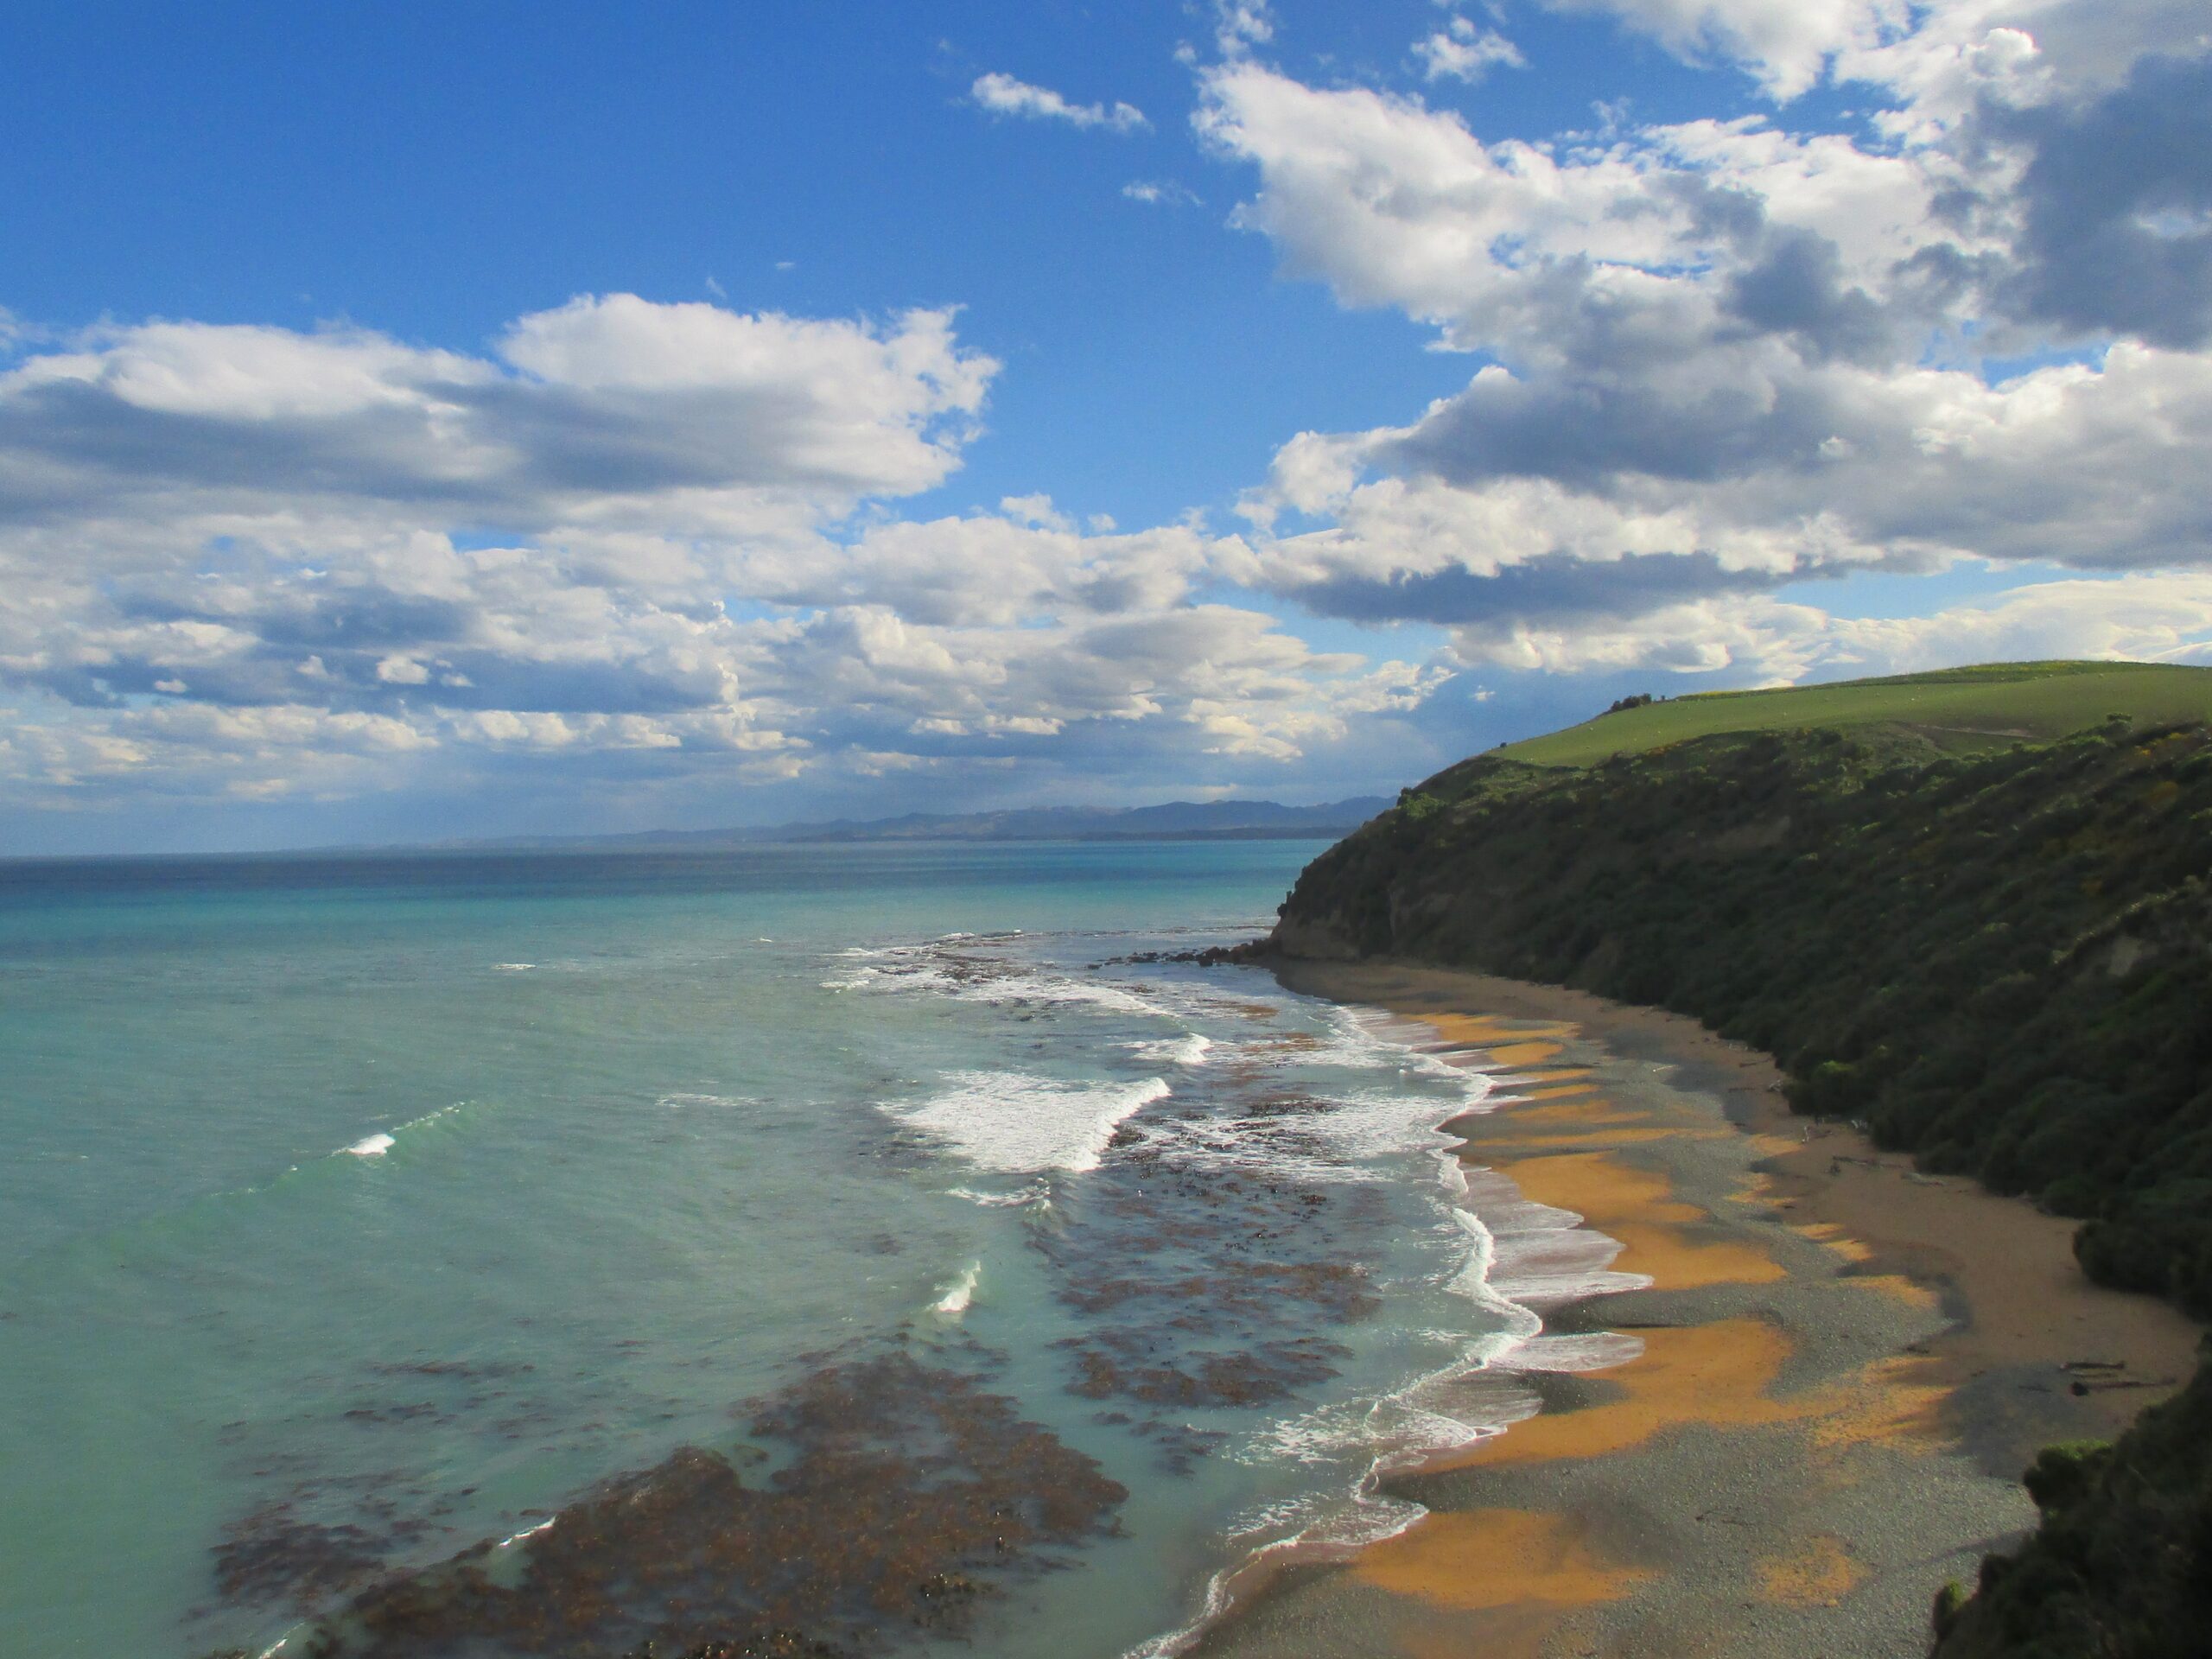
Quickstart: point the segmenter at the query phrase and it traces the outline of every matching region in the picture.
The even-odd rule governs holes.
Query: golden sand
[[[1686,1239],[1679,1228],[1616,1223],[1602,1229],[1624,1246],[1613,1265],[1616,1270],[1646,1274],[1659,1289],[1694,1289],[1725,1284],[1771,1283],[1786,1277],[1785,1270],[1758,1245],[1726,1239],[1700,1243]]]
[[[1572,992],[1395,966],[1310,969],[1303,989],[1390,1006],[1464,1051],[1454,1056],[1524,1094],[1454,1122],[1466,1161],[1495,1168],[1533,1201],[1573,1211],[1625,1247],[1616,1266],[1649,1274],[1659,1289],[1781,1280],[1784,1270],[1741,1224],[1760,1214],[1834,1253],[1853,1286],[1936,1311],[1937,1296],[1912,1278],[1941,1270],[1976,1313],[1922,1353],[1885,1354],[1849,1374],[1778,1396],[1793,1345],[1785,1330],[1757,1317],[1640,1330],[1643,1353],[1591,1379],[1580,1407],[1548,1409],[1450,1458],[1441,1468],[1519,1468],[1630,1452],[1678,1429],[1767,1435],[1808,1488],[1865,1478],[1858,1446],[1929,1450],[1945,1445],[1959,1382],[1988,1364],[2122,1352],[2145,1375],[2183,1374],[2196,1333],[2167,1309],[2082,1286],[2061,1223],[1952,1183],[1923,1180],[1853,1135],[1788,1117],[1772,1061],[1660,1012],[1609,1004]],[[1580,1649],[1578,1611],[1633,1598],[1656,1561],[1607,1560],[1572,1512],[1497,1509],[1431,1514],[1404,1534],[1361,1553],[1345,1569],[1358,1581],[1404,1597],[1402,1619],[1384,1638],[1414,1659],[1519,1659]],[[1597,1068],[1556,1062],[1587,1020],[1602,1040],[1628,1030],[1725,1072],[1729,1092],[1750,1102],[1751,1153],[1768,1164],[1710,1210],[1684,1202],[1668,1178],[1633,1161],[1656,1135],[1703,1139],[1744,1134],[1708,1109],[1681,1110],[1663,1096],[1629,1110],[1591,1084]],[[1751,1543],[1773,1554],[1744,1560],[1747,1593],[1774,1608],[1819,1609],[1850,1595],[1872,1571],[1819,1523]],[[1649,1651],[1681,1656],[1703,1649],[1694,1630]],[[1446,1011],[1484,1005],[1520,1008],[1530,1018]],[[2136,1402],[2104,1399],[2116,1421]]]
[[[1703,1211],[1674,1198],[1671,1185],[1663,1175],[1628,1165],[1601,1152],[1580,1152],[1513,1160],[1506,1167],[1516,1186],[1532,1201],[1578,1211],[1599,1228],[1613,1220],[1637,1220],[1676,1224],[1702,1219]]]
[[[1621,1599],[1653,1573],[1643,1568],[1605,1559],[1592,1549],[1572,1519],[1561,1514],[1499,1509],[1430,1514],[1404,1532],[1361,1553],[1351,1571],[1364,1583],[1463,1612],[1540,1605],[1578,1606]]]
[[[1821,1450],[1835,1453],[1865,1443],[1878,1442],[1905,1450],[1927,1453],[1944,1448],[1953,1440],[1943,1422],[1943,1409],[1954,1392],[1951,1384],[1938,1378],[1939,1363],[1925,1357],[1898,1356],[1876,1361],[1805,1401],[1802,1410],[1810,1421],[1813,1444]]]
[[[1927,1285],[1900,1274],[1858,1274],[1851,1276],[1851,1283],[1857,1287],[1872,1289],[1926,1312],[1934,1313],[1941,1309],[1942,1298],[1937,1291]]]
[[[1489,1058],[1501,1066],[1511,1068],[1539,1065],[1554,1058],[1561,1052],[1561,1044],[1557,1042],[1532,1040],[1502,1044],[1489,1050]]]
[[[1791,1230],[1806,1238],[1833,1250],[1848,1261],[1858,1263],[1872,1261],[1873,1255],[1872,1249],[1833,1223],[1792,1224]]]
[[[1666,1430],[1682,1425],[1749,1426],[1789,1421],[1800,1409],[1775,1402],[1768,1394],[1790,1351],[1781,1331],[1756,1319],[1729,1319],[1702,1325],[1660,1328],[1642,1332],[1643,1354],[1604,1374],[1622,1389],[1624,1397],[1575,1410],[1544,1412],[1456,1455],[1444,1467],[1514,1465],[1601,1456],[1639,1445]]]
[[[1580,1033],[1580,1025],[1571,1021],[1532,1021],[1475,1014],[1426,1012],[1418,1016],[1420,1022],[1433,1027],[1445,1042],[1483,1047],[1509,1042],[1543,1040],[1571,1041]]]
[[[1547,1128],[1557,1126],[1575,1126],[1586,1138],[1608,1128],[1647,1124],[1649,1116],[1618,1108],[1604,1098],[1592,1098],[1573,1104],[1556,1104],[1522,1107],[1515,1103],[1508,1113],[1479,1116],[1471,1120],[1461,1120],[1461,1132],[1480,1136],[1485,1148],[1504,1136],[1491,1134],[1493,1128],[1505,1131],[1507,1136],[1522,1127],[1533,1124]]]
[[[1577,1130],[1560,1134],[1521,1135],[1485,1139],[1482,1147],[1486,1160],[1510,1172],[1519,1155],[1586,1147],[1592,1137],[1586,1132]],[[1621,1146],[1673,1138],[1675,1131],[1646,1127],[1621,1128],[1605,1136],[1609,1144]],[[1491,1157],[1494,1153],[1506,1155]]]
[[[1832,1606],[1865,1578],[1865,1569],[1851,1556],[1841,1541],[1832,1535],[1819,1535],[1804,1541],[1802,1548],[1789,1555],[1758,1564],[1758,1591],[1763,1599],[1783,1605],[1802,1608]]]
[[[1615,1268],[1644,1274],[1660,1288],[1694,1288],[1722,1283],[1771,1283],[1785,1276],[1783,1268],[1758,1245],[1735,1239],[1698,1239],[1690,1230],[1711,1225],[1707,1211],[1676,1198],[1667,1178],[1601,1153],[1573,1151],[1498,1160],[1496,1165],[1534,1202],[1580,1213],[1592,1227],[1619,1241],[1624,1248]],[[1657,1128],[1613,1135],[1615,1141],[1663,1137],[1672,1132]],[[1480,1151],[1487,1159],[1494,1149],[1486,1141]]]
[[[1624,1109],[1592,1084],[1573,1084],[1520,1090],[1517,1086],[1498,1096],[1489,1109],[1471,1113],[1463,1121],[1470,1132],[1478,1137],[1489,1135],[1510,1135],[1528,1121],[1586,1126],[1594,1136],[1605,1125],[1628,1122],[1649,1124],[1655,1121],[1649,1114]]]

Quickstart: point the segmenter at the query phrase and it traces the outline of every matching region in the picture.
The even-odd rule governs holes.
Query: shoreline
[[[2161,1301],[2090,1286],[2071,1256],[2072,1224],[1956,1178],[1927,1178],[1849,1128],[1790,1114],[1774,1062],[1681,1016],[1559,988],[1409,963],[1275,959],[1266,963],[1291,990],[1383,1011],[1433,1032],[1428,1052],[1496,1076],[1495,1103],[1447,1123],[1471,1179],[1554,1211],[1571,1211],[1621,1248],[1611,1267],[1649,1286],[1535,1303],[1549,1335],[1617,1332],[1642,1342],[1635,1359],[1586,1372],[1499,1370],[1542,1398],[1538,1415],[1382,1484],[1429,1510],[1404,1531],[1338,1560],[1286,1564],[1245,1595],[1188,1651],[1211,1659],[1296,1652],[1319,1659],[1454,1654],[1658,1656],[1924,1655],[1934,1592],[2034,1522],[2018,1476],[2041,1445],[2113,1436],[2193,1369],[2197,1328]],[[1500,1237],[1500,1273],[1510,1278],[1511,1239]]]

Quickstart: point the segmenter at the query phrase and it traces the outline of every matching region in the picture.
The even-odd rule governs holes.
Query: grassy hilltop
[[[2212,718],[2212,669],[2154,664],[2057,661],[1981,665],[1906,676],[1767,690],[1699,693],[1620,710],[1560,732],[1507,746],[1493,753],[1517,764],[1551,767],[1587,767],[1621,753],[1636,754],[1701,737],[1749,731],[1838,730],[1887,757],[1903,760],[1997,752],[2024,742],[2049,742],[2121,715],[2135,725],[2162,725]]]
[[[1274,943],[1294,955],[1405,957],[1592,990],[1689,1014],[1779,1058],[1799,1109],[1861,1119],[1881,1142],[2082,1221],[2076,1254],[2094,1279],[2167,1295],[2202,1318],[2212,1308],[2212,669],[2063,663],[2003,665],[1802,690],[1690,697],[1628,709],[1449,767],[1310,865],[1284,906]],[[1948,1656],[2190,1655],[2212,1620],[2212,1378],[2202,1376],[2107,1452],[2055,1454],[2031,1484],[2047,1524],[2019,1557],[1996,1562],[1943,1649]]]

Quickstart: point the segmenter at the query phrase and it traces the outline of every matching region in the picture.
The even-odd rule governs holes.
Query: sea
[[[1510,1096],[1511,1083],[1378,1013],[1291,995],[1264,970],[1186,959],[1259,933],[1318,842],[855,843],[690,852],[476,854],[0,863],[0,1653],[54,1658],[673,1658],[711,1640],[756,1655],[1171,1656],[1262,1562],[1351,1549],[1419,1516],[1387,1476],[1528,1412],[1527,1370],[1597,1363],[1586,1338],[1542,1334],[1541,1306],[1604,1268],[1571,1237],[1573,1219],[1468,1184],[1441,1125]]]

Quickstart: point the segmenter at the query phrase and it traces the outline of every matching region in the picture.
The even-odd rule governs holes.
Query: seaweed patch
[[[960,1635],[1009,1580],[1049,1564],[1052,1552],[1109,1529],[1126,1492],[1094,1463],[963,1374],[897,1356],[824,1368],[749,1409],[747,1427],[754,1459],[772,1471],[752,1483],[739,1471],[745,1456],[685,1446],[654,1467],[604,1484],[505,1545],[483,1541],[428,1569],[391,1575],[359,1591],[308,1636],[302,1650],[314,1659],[427,1659],[494,1651],[581,1659],[620,1656],[821,1656],[883,1649],[903,1637]]]

